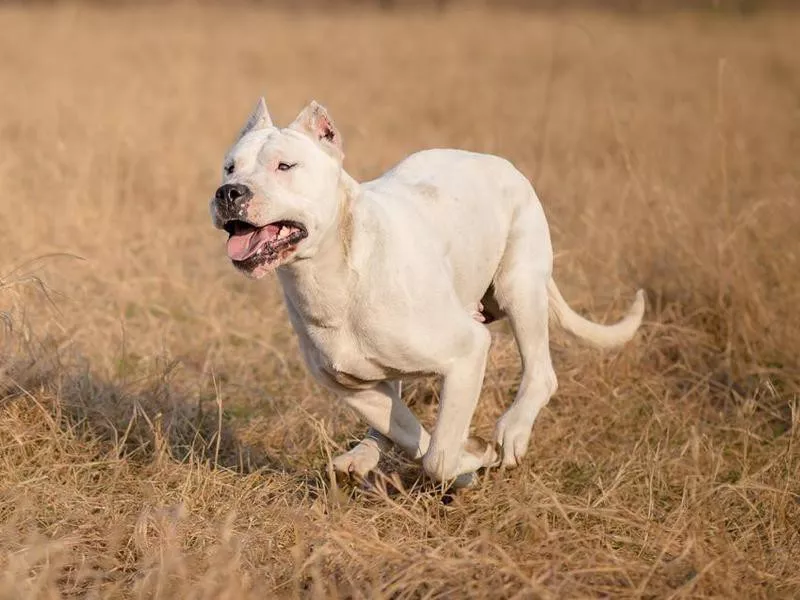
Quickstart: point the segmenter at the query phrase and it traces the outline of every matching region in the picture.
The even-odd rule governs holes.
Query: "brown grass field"
[[[59,3],[51,8],[0,7],[0,329],[0,598],[787,598],[800,597],[800,164],[800,13],[615,15],[597,12],[415,11],[282,12],[265,8],[159,7],[110,10]],[[522,468],[484,473],[478,487],[448,495],[421,478],[418,466],[389,455],[371,487],[332,477],[329,457],[355,443],[366,427],[307,376],[273,276],[254,283],[233,272],[207,211],[225,150],[260,93],[284,125],[313,97],[327,106],[343,134],[349,172],[360,180],[376,176],[407,154],[426,147],[452,146],[501,154],[532,178],[550,220],[556,253],[556,276],[570,304],[598,321],[618,318],[640,286],[649,291],[647,321],[634,341],[619,351],[601,354],[554,331],[553,354],[561,388],[535,424],[532,446]],[[494,342],[473,431],[487,438],[519,381],[518,358],[508,326],[491,324]],[[405,396],[426,423],[436,414],[437,381],[408,383]]]

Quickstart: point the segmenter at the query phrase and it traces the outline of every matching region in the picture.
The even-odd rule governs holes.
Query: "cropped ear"
[[[264,98],[262,96],[258,101],[253,111],[238,136],[237,140],[241,138],[249,132],[272,127],[273,123],[268,112]]]
[[[341,135],[335,126],[326,109],[315,101],[312,101],[307,107],[303,109],[290,126],[290,128],[307,134],[327,152],[339,160],[344,158]]]

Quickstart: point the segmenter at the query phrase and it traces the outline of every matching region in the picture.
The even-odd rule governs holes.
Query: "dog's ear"
[[[339,160],[344,158],[341,135],[335,126],[326,109],[315,101],[313,101],[303,110],[289,127],[308,135],[315,141],[327,152]]]
[[[268,128],[273,126],[273,123],[268,112],[265,100],[262,96],[258,101],[255,107],[244,126],[238,135],[237,140],[242,138],[243,136],[252,131]]]

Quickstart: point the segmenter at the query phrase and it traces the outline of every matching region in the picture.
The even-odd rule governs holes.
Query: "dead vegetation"
[[[0,8],[0,179],[3,183],[0,229],[0,536],[1,598],[105,597],[182,598],[698,597],[789,598],[800,595],[800,414],[798,236],[800,55],[795,50],[798,18],[788,13],[735,19],[682,15],[636,20],[578,12],[551,15],[501,12],[292,15],[249,7],[102,10],[60,3],[51,9]],[[331,479],[328,458],[363,433],[363,426],[308,379],[273,280],[249,283],[230,269],[206,211],[224,149],[261,92],[280,122],[287,122],[312,97],[327,105],[344,136],[349,171],[369,179],[417,148],[455,146],[502,154],[532,177],[552,224],[559,280],[570,303],[596,318],[614,318],[641,285],[650,293],[647,322],[638,338],[621,352],[602,355],[555,333],[553,351],[561,388],[537,422],[529,458],[516,472],[485,474],[478,488],[449,497],[418,480],[418,468],[392,456],[372,490]],[[487,438],[518,383],[518,358],[503,323],[492,325],[494,344],[474,430]],[[427,421],[436,409],[436,386],[424,380],[407,387],[407,398]]]

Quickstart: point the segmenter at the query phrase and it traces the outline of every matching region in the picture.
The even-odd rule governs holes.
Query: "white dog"
[[[317,380],[340,395],[371,427],[362,443],[333,461],[338,470],[363,475],[376,467],[381,453],[393,442],[413,459],[421,459],[425,472],[437,481],[470,480],[477,469],[494,464],[517,466],[526,451],[536,416],[558,386],[549,353],[548,322],[551,316],[569,332],[599,347],[615,347],[631,339],[641,322],[645,304],[641,289],[626,317],[610,327],[592,323],[569,308],[552,279],[553,255],[546,217],[531,184],[510,162],[495,156],[448,149],[425,150],[411,155],[378,179],[359,184],[343,170],[342,138],[325,109],[313,101],[288,128],[274,127],[262,97],[224,161],[223,183],[209,204],[215,227],[228,231],[227,252],[236,268],[256,279],[276,269],[306,363]],[[523,376],[515,400],[496,425],[493,446],[467,437],[480,392],[490,343],[490,332],[481,322],[509,317],[522,360]],[[399,397],[399,379],[433,373],[444,378],[438,421],[430,436]]]

